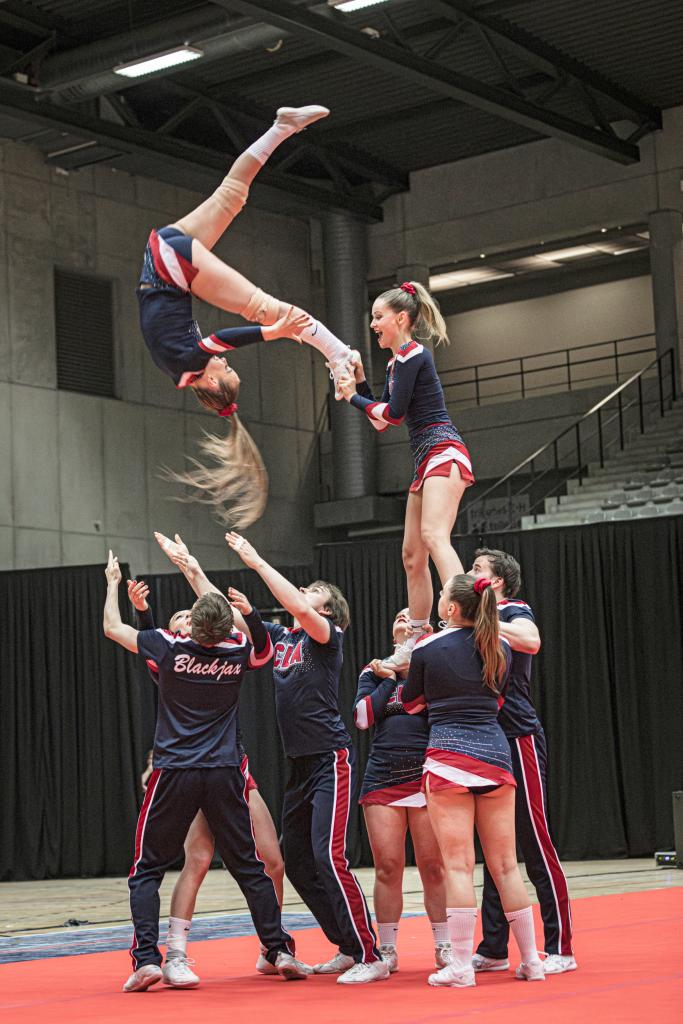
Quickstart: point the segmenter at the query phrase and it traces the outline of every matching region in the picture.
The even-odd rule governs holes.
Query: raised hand
[[[252,605],[246,596],[235,588],[231,587],[228,590],[228,599],[231,605],[239,611],[244,616],[249,615],[251,612],[253,607]]]
[[[154,535],[161,548],[166,554],[173,564],[177,566],[182,572],[191,574],[199,571],[199,564],[196,558],[191,555],[186,545],[178,533],[174,535],[175,539],[172,540],[161,533],[155,531]]]
[[[345,400],[349,401],[353,395],[357,393],[355,377],[344,376],[337,383],[337,390]]]
[[[268,341],[284,337],[301,343],[303,332],[314,324],[313,318],[299,307],[289,306],[284,316],[269,326],[262,325],[261,330],[264,340]]]
[[[255,568],[258,562],[260,557],[255,549],[244,537],[233,531],[225,533],[225,538],[231,549],[235,551],[244,563],[251,568]]]
[[[128,597],[134,607],[139,612],[147,611],[149,606],[147,600],[150,591],[148,585],[143,581],[129,580],[127,583]]]
[[[366,380],[366,377],[360,352],[357,350],[352,350],[350,364],[354,372],[354,377],[357,384]]]
[[[111,584],[119,585],[122,578],[122,574],[119,565],[118,558],[114,556],[111,548],[109,551],[107,566],[105,570],[105,575],[108,583]]]
[[[371,668],[374,674],[382,678],[389,678],[396,679],[396,672],[384,664],[381,659],[373,659],[370,663],[369,667]]]

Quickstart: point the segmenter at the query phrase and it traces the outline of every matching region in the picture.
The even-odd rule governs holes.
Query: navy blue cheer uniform
[[[409,489],[411,493],[419,491],[425,479],[432,476],[450,476],[453,461],[457,464],[462,479],[468,486],[474,483],[471,458],[461,436],[452,423],[446,409],[442,386],[437,373],[431,352],[418,342],[412,340],[400,347],[387,366],[385,387],[381,399],[377,401],[366,381],[357,385],[357,393],[351,397],[351,404],[364,411],[374,428],[379,431],[406,422],[415,466],[414,477]]]
[[[138,651],[158,680],[158,705],[152,771],[138,821],[133,865],[129,877],[130,900],[134,929],[131,953],[135,970],[147,964],[162,964],[158,947],[159,915],[159,887],[166,872],[181,855],[188,828],[199,810],[204,813],[224,863],[238,883],[246,899],[257,932],[272,964],[280,951],[294,952],[292,939],[283,929],[275,889],[256,853],[237,744],[237,712],[240,687],[245,670],[265,664],[272,655],[272,644],[257,611],[245,617],[254,644],[242,633],[235,631],[218,644],[203,648],[189,636],[156,629],[137,633]]]
[[[290,770],[283,801],[282,838],[286,874],[328,938],[343,953],[362,963],[380,959],[367,905],[360,884],[350,870],[346,853],[346,831],[354,791],[355,759],[351,740],[338,711],[338,688],[343,656],[343,631],[330,621],[330,638],[325,644],[313,640],[302,627],[293,629],[267,621],[266,625],[274,648],[273,667],[277,719]]]
[[[253,790],[258,790],[258,786],[250,771],[248,756],[242,742],[242,735],[239,723],[239,716],[238,714],[236,728],[236,738],[240,761],[240,769],[245,782],[245,790],[248,800],[248,794]],[[155,623],[153,613],[148,604],[148,609],[142,610],[135,609],[136,626],[137,630],[155,630]],[[159,682],[158,671],[154,662],[147,660],[148,674],[156,686]]]
[[[423,807],[427,804],[421,785],[423,768],[429,735],[426,711],[415,715],[408,715],[401,698],[402,679],[379,677],[368,665],[360,675],[354,707],[354,719],[357,729],[364,730],[374,726],[372,745],[361,788],[359,803],[412,807]]]
[[[475,644],[473,627],[449,627],[438,633],[422,638],[413,649],[408,679],[402,690],[403,705],[411,715],[427,708],[430,731],[423,772],[423,785],[429,780],[430,791],[454,787],[476,793],[486,793],[502,785],[516,785],[513,775],[509,745],[497,719],[511,664],[511,651],[507,642],[501,641],[506,661],[506,671],[497,694],[484,683],[483,662]]]
[[[572,921],[567,882],[551,836],[547,813],[547,749],[545,735],[531,699],[531,675],[533,655],[513,650],[511,672],[504,705],[499,713],[499,722],[509,742],[514,776],[517,782],[516,805],[516,834],[529,878],[535,888],[544,925],[545,952],[549,954],[572,955]],[[477,950],[483,956],[494,959],[507,959],[509,928],[497,890],[485,864],[482,905],[483,939]],[[531,607],[521,599],[503,599],[498,604],[499,618],[506,623],[521,619],[535,621]]]
[[[192,263],[192,238],[176,228],[165,227],[151,232],[145,251],[139,285],[136,292],[138,298],[141,330],[148,349],[155,364],[172,378],[177,388],[184,388],[201,375],[212,355],[223,355],[226,351],[264,340],[260,327],[225,328],[204,338],[192,313],[191,283],[197,272]]]

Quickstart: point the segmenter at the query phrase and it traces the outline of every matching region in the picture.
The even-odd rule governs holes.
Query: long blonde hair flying
[[[195,501],[212,506],[217,518],[222,524],[244,529],[260,518],[265,510],[268,494],[268,474],[257,446],[237,415],[233,413],[229,418],[230,425],[227,437],[220,437],[205,431],[200,446],[202,454],[214,460],[214,465],[208,465],[190,456],[189,461],[193,467],[184,472],[165,471],[166,478],[190,488],[191,492],[187,497],[177,497],[181,501]]]

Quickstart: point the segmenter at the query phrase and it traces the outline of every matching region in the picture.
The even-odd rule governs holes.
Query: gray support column
[[[683,219],[681,211],[669,209],[652,211],[649,216],[651,276],[657,352],[658,356],[673,347],[676,357],[679,382],[683,356]]]
[[[372,380],[372,360],[368,326],[367,265],[367,241],[365,224],[345,213],[335,211],[327,214],[323,223],[323,238],[327,324],[334,333],[351,347],[360,350],[368,379]],[[375,493],[375,434],[365,417],[345,401],[336,402],[332,396],[331,405],[334,481],[334,500],[340,500],[364,497]]]

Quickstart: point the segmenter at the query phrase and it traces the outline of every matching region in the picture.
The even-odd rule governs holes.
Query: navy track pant
[[[335,751],[290,759],[290,774],[284,796],[282,827],[282,839],[285,868],[287,876],[320,925],[327,938],[345,954],[360,962],[372,962],[380,958],[368,908],[360,884],[349,868],[346,852],[346,833],[354,786],[354,759],[352,749],[344,748]]]
[[[545,952],[550,954],[572,955],[572,921],[567,882],[551,837],[547,815],[546,779],[547,769],[547,750],[544,732],[539,732],[510,740],[514,776],[517,782],[515,815],[516,835],[529,878],[536,891],[544,926]],[[496,959],[507,959],[509,926],[504,914],[497,889],[484,864],[484,886],[482,902],[483,939],[477,950],[481,955]]]
[[[216,845],[222,859],[244,894],[258,935],[267,952],[267,959],[273,964],[279,951],[294,953],[294,941],[282,928],[280,911],[274,887],[256,851],[246,795],[247,782],[238,766],[211,768],[157,769],[151,775],[137,824],[134,861],[128,880],[134,932],[131,954],[135,970],[146,964],[161,964],[162,958],[158,947],[159,927],[159,889],[165,873],[181,856],[188,829],[198,810],[202,810],[215,837]]]

